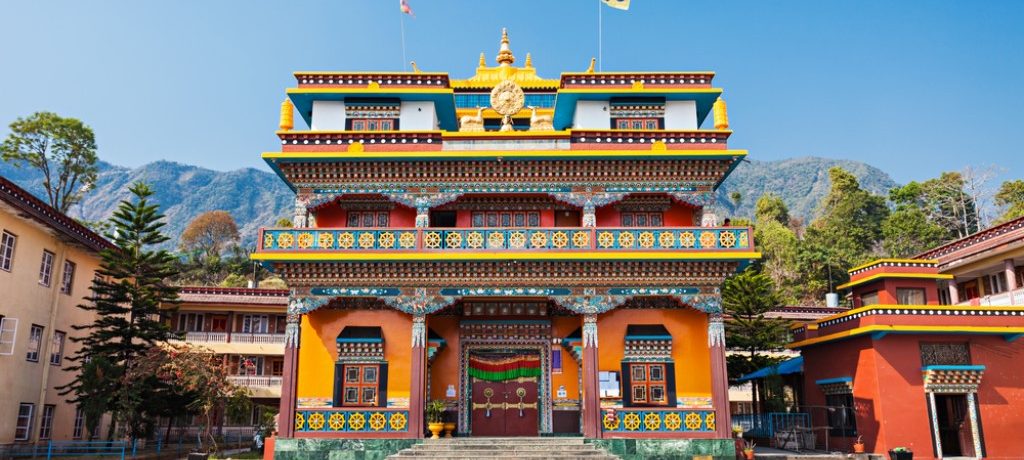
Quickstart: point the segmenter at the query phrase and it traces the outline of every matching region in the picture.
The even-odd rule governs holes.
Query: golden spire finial
[[[280,130],[289,131],[294,128],[294,107],[289,98],[285,98],[281,105],[280,111],[279,128]]]
[[[486,62],[485,53],[481,52],[480,55],[479,60],[478,67],[486,67]]]
[[[729,125],[726,102],[720,96],[713,104],[713,116],[715,129],[720,130],[725,130],[729,129]]]
[[[592,57],[590,61],[589,67],[587,68],[586,73],[594,73],[596,61],[596,60],[597,59]]]
[[[421,73],[421,71],[418,67],[415,61],[410,61],[410,64],[412,69],[414,73]]]
[[[529,53],[527,53],[525,62],[524,67],[527,68],[531,68],[532,66],[532,61],[531,54]]]
[[[502,37],[499,52],[496,60],[499,65],[510,65],[514,63],[515,59],[510,49],[508,36],[506,28],[502,28]]]

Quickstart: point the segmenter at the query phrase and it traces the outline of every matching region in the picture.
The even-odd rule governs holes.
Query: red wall
[[[854,402],[857,409],[857,428],[869,452],[883,453],[892,447],[903,446],[913,450],[915,459],[935,458],[926,397],[923,386],[919,346],[921,342],[969,342],[972,364],[986,366],[977,397],[986,458],[1021,458],[1017,437],[1024,431],[1024,385],[1024,368],[1018,364],[1024,356],[1024,341],[1008,342],[1000,336],[952,335],[890,335],[875,341],[867,336],[803,349],[806,401],[809,406],[823,406],[826,398],[815,382],[822,379],[852,376],[854,387]],[[831,447],[850,449],[854,438],[830,438]],[[825,425],[824,412],[813,409],[815,427]]]
[[[347,226],[347,211],[343,209],[335,204],[331,204],[319,209],[315,212],[316,222],[316,226],[320,228],[338,228]],[[396,205],[389,213],[389,226],[398,228],[407,227],[414,227],[416,212],[414,209],[400,205]]]
[[[861,300],[861,295],[875,291],[879,291],[879,305],[897,305],[897,298],[896,293],[897,288],[917,288],[925,290],[925,299],[927,305],[939,305],[939,300],[936,280],[930,279],[904,279],[885,278],[853,288],[853,299],[855,308],[862,307]]]
[[[669,227],[685,227],[694,225],[693,217],[695,208],[679,203],[673,202],[668,209],[663,213],[664,226]],[[595,214],[598,227],[621,227],[620,213],[615,204],[611,204],[596,209]]]

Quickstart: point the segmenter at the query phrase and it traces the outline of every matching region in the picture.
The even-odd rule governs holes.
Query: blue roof
[[[751,380],[759,379],[767,377],[771,375],[785,375],[803,372],[803,358],[800,356],[784,361],[772,366],[766,367],[745,375],[738,379],[739,382],[745,382]]]

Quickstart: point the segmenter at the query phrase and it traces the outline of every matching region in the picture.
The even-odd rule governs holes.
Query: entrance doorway
[[[472,353],[470,357],[471,403],[470,423],[472,436],[537,436],[539,424],[538,383],[540,368],[540,355],[525,353],[508,354],[488,353]]]
[[[962,394],[935,394],[935,403],[938,435],[940,440],[943,456],[973,456],[975,452],[973,444],[973,437],[966,395]]]

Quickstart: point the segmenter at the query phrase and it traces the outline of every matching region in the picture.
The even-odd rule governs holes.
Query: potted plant
[[[891,460],[913,460],[913,452],[909,448],[903,447],[894,447],[888,451]]]
[[[443,427],[446,433],[445,436],[447,438],[452,438],[457,427],[457,423],[453,421],[444,421]]]
[[[743,453],[746,460],[754,460],[755,456],[754,449],[757,445],[752,441],[744,441]]]
[[[865,451],[865,446],[862,440],[862,436],[858,436],[857,439],[853,445],[854,453],[864,453]]]
[[[440,439],[440,434],[444,428],[443,417],[444,412],[446,409],[446,402],[439,400],[432,400],[427,406],[427,414],[428,428],[432,435],[431,439]]]
[[[734,437],[739,438],[741,438],[743,434],[744,430],[743,426],[738,424],[733,424],[731,428],[733,433]]]

